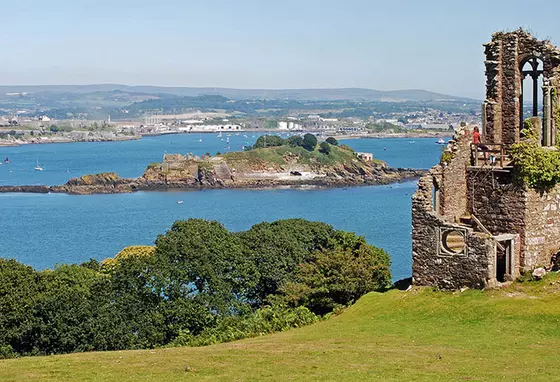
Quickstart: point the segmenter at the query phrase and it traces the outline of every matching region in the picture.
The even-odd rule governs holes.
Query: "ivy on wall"
[[[538,136],[534,130],[531,120],[526,120],[521,135],[524,139],[520,142],[512,145],[510,154],[514,168],[514,174],[517,181],[522,184],[541,192],[547,192],[560,183],[560,151],[554,148],[545,148],[541,147]]]

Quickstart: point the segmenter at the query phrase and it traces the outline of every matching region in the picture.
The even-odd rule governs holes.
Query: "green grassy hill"
[[[0,361],[0,381],[114,381],[243,380],[341,380],[425,381],[446,380],[469,381],[496,380],[557,380],[560,342],[560,278],[554,274],[540,282],[517,283],[503,289],[490,291],[440,292],[419,288],[407,292],[394,290],[386,293],[369,293],[341,315],[314,325],[267,336],[201,348],[175,348],[151,350],[86,353],[46,357],[33,357]]]
[[[238,152],[230,152],[222,155],[227,163],[239,167],[245,165],[277,166],[279,168],[287,164],[286,158],[290,158],[295,162],[302,165],[309,165],[318,168],[326,166],[331,166],[355,163],[367,164],[358,160],[352,149],[345,146],[340,147],[336,146],[330,146],[331,152],[328,154],[321,153],[318,145],[312,152],[300,147],[285,146],[281,146],[253,149],[248,151]],[[383,161],[376,160],[370,164],[381,164]]]

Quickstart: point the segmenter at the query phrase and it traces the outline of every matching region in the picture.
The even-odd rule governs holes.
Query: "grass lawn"
[[[395,290],[385,293],[369,293],[341,315],[317,324],[272,335],[208,347],[89,353],[44,357],[31,357],[0,361],[0,381],[113,381],[245,380],[338,380],[428,381],[445,380],[468,381],[501,380],[514,381],[547,381],[560,380],[560,279],[555,273],[540,282],[516,283],[506,288],[488,291],[438,292],[423,288],[416,288],[408,292]]]

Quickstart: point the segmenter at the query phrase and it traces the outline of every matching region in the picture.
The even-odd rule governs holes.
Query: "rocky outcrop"
[[[117,174],[113,172],[90,175],[85,175],[81,177],[70,179],[66,184],[59,186],[54,186],[50,187],[51,192],[75,194],[91,194],[114,193],[124,193],[133,191],[132,186],[134,183],[135,179],[120,178]]]
[[[150,164],[140,178],[121,178],[114,172],[89,175],[71,179],[65,184],[57,186],[0,186],[0,192],[28,192],[82,194],[97,194],[124,193],[138,191],[161,191],[173,189],[253,188],[294,187],[338,187],[394,183],[417,178],[425,174],[425,170],[401,169],[388,168],[383,162],[364,161],[357,158],[331,165],[320,165],[316,163],[301,163],[290,157],[284,165],[277,163],[268,163],[256,160],[243,159],[243,155],[237,155],[235,160],[229,161],[224,157],[203,158],[173,154],[167,155],[163,163]]]

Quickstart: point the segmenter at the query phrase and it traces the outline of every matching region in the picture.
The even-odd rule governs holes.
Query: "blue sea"
[[[76,196],[61,194],[0,194],[0,257],[11,258],[40,269],[50,268],[62,263],[79,263],[94,257],[99,260],[113,256],[127,245],[152,244],[157,236],[165,232],[176,219],[201,218],[219,221],[232,231],[244,230],[259,222],[298,217],[332,224],[335,228],[355,232],[366,237],[369,243],[383,248],[391,255],[394,280],[411,275],[411,197],[416,187],[415,181],[400,184],[332,189],[232,190],[210,190],[175,192],[141,192],[130,194]],[[139,177],[148,163],[161,161],[164,153],[187,153],[202,154],[240,150],[243,145],[255,143],[256,135],[245,134],[218,137],[213,134],[184,134],[141,138],[137,141],[30,145],[0,149],[0,158],[9,157],[10,164],[0,165],[0,185],[42,184],[62,184],[72,177],[90,173],[113,171],[124,177]],[[442,149],[433,138],[417,139],[366,139],[341,141],[358,151],[373,152],[376,158],[384,160],[392,167],[429,168],[437,162]],[[38,164],[45,169],[41,172],[32,170]]]

